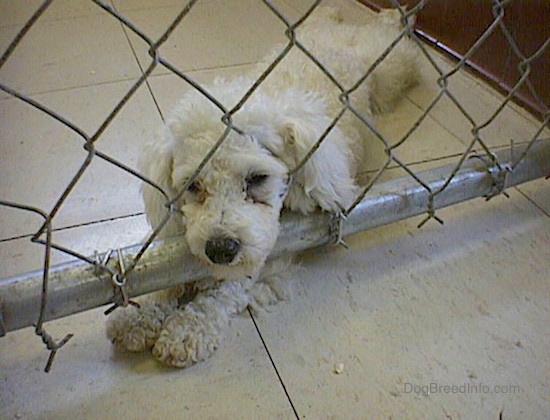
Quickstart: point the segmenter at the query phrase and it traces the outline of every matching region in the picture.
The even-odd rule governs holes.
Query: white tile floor
[[[115,354],[103,333],[104,318],[100,309],[48,323],[47,327],[56,338],[73,331],[76,335],[58,354],[51,374],[41,373],[48,354],[30,328],[10,333],[0,340],[0,419],[147,418],[292,418],[296,415],[305,418],[499,418],[544,419],[550,412],[550,360],[547,355],[550,344],[550,186],[542,179],[511,190],[509,199],[477,200],[440,211],[446,225],[430,223],[418,230],[419,217],[350,237],[350,249],[316,250],[302,254],[302,267],[293,298],[270,313],[253,319],[247,315],[236,319],[225,343],[212,360],[184,371],[162,368],[147,355]],[[0,82],[20,90],[66,117],[91,135],[148,64],[146,44],[88,1],[56,0],[0,72]],[[0,94],[0,197],[49,210],[85,158],[82,139],[19,101]],[[281,24],[255,0],[202,0],[161,51],[164,56],[202,82],[221,74],[229,76],[243,72],[276,42],[284,40]],[[139,242],[147,231],[136,180],[96,158],[54,220],[54,240],[86,254]],[[173,106],[187,86],[165,70],[158,67],[99,140],[97,148],[134,167],[141,143],[157,130],[163,114]],[[448,100],[441,101],[411,140],[397,154],[416,168],[452,162],[469,141],[469,126]],[[42,223],[35,215],[0,207],[0,278],[40,268],[43,249],[29,243],[29,237]],[[113,0],[114,5],[153,38],[159,35],[180,8],[178,1]],[[511,106],[484,132],[489,145],[500,146],[531,138],[538,125],[521,109]],[[450,81],[453,91],[480,122],[496,108],[502,98],[469,75],[461,73]],[[379,120],[380,129],[397,140],[434,96],[434,89],[426,84],[414,90],[396,112]],[[40,1],[0,1],[0,51],[6,47]],[[424,393],[410,387],[431,385],[470,386],[469,391]],[[308,1],[277,1],[287,15],[295,18]],[[360,19],[359,7],[341,0],[350,17]],[[342,373],[334,373],[336,364],[342,364]],[[55,263],[67,258],[55,253]]]

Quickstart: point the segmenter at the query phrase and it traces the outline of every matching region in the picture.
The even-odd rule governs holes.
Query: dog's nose
[[[205,245],[205,252],[208,257],[213,263],[220,264],[228,264],[232,262],[240,249],[240,243],[238,240],[231,238],[222,238],[214,238],[207,241]]]

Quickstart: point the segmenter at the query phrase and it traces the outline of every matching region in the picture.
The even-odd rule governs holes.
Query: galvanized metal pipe
[[[341,228],[344,236],[421,214],[427,212],[430,192],[411,177],[407,176],[375,185],[361,202],[348,216]],[[45,320],[55,319],[104,305],[112,302],[114,290],[110,278],[98,276],[93,266],[80,260],[51,268]],[[192,258],[181,240],[174,239],[154,243],[143,256],[128,279],[127,293],[132,297],[158,290],[180,283],[205,278],[208,274],[206,268]],[[32,325],[38,319],[43,272],[37,271],[20,276],[0,281],[0,316],[5,332]],[[331,215],[324,213],[316,213],[306,216],[286,212],[282,217],[282,226],[278,241],[273,252],[274,256],[298,251],[329,243],[334,240],[334,234],[331,230]],[[474,198],[492,194],[495,185],[496,167],[489,168],[483,159],[469,159],[441,192],[433,197],[433,210]],[[511,173],[506,175],[504,188],[510,187],[550,174],[550,140],[537,141]],[[455,165],[448,165],[416,174],[432,192],[437,191],[445,184]],[[512,160],[522,155],[527,149],[523,146],[496,152],[498,161],[509,167],[516,163]],[[141,247],[137,245],[123,249],[123,253],[129,262]]]

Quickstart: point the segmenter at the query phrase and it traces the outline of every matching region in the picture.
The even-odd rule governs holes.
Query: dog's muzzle
[[[241,246],[240,242],[238,240],[231,238],[221,237],[219,238],[214,238],[207,241],[205,245],[205,253],[212,262],[216,264],[231,264],[240,250]]]

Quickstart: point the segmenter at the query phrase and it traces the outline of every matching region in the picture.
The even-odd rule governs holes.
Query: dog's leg
[[[292,257],[280,257],[280,258],[268,261],[262,270],[259,280],[251,287],[250,292],[251,300],[249,305],[251,310],[255,313],[265,310],[269,311],[273,307],[282,301],[289,300],[291,296],[291,279],[297,270],[298,266],[292,263]]]
[[[179,309],[167,317],[162,330],[153,348],[153,355],[160,361],[171,366],[184,368],[206,359],[217,349],[223,336],[224,330],[228,327],[231,316],[241,312],[247,307],[250,302],[249,290],[255,282],[251,278],[237,281],[223,281],[216,288],[207,290],[198,294],[195,299],[183,308]]]
[[[111,315],[107,321],[106,332],[107,338],[119,349],[136,352],[148,350],[152,348],[161,332],[165,319],[178,307],[178,301],[183,289],[179,287],[175,287],[166,291],[158,292],[147,296],[139,302],[139,307],[129,306],[125,308],[119,308]]]

